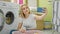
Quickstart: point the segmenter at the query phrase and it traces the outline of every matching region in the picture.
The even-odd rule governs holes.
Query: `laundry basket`
[[[52,29],[52,25],[51,21],[45,21],[44,24],[44,29],[49,30],[47,29]]]
[[[23,33],[19,31],[15,31],[11,33],[13,34],[43,34],[43,32],[39,30],[28,30],[24,33]]]

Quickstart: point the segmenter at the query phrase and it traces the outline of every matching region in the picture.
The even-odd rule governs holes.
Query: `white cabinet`
[[[59,32],[60,28],[60,1],[55,1],[53,6],[54,6],[53,10],[54,8],[53,15],[53,23],[55,27],[55,28],[59,33],[60,31]]]

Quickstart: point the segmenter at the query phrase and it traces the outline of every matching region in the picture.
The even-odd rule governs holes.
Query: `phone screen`
[[[39,8],[41,7],[37,8],[37,12],[43,12],[43,8]]]

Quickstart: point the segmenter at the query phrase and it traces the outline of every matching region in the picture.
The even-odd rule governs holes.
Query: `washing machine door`
[[[14,16],[13,12],[9,11],[6,13],[6,22],[8,25],[12,24],[14,20]]]
[[[0,31],[3,29],[5,20],[3,11],[0,9]]]

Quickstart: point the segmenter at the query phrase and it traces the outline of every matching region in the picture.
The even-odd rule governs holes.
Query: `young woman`
[[[29,7],[25,4],[23,5],[21,5],[20,18],[19,17],[20,23],[18,25],[18,29],[19,31],[24,32],[28,29],[36,29],[36,20],[41,20],[46,16],[47,12],[46,8],[42,8],[44,9],[44,13],[40,16],[30,13],[30,11]]]

